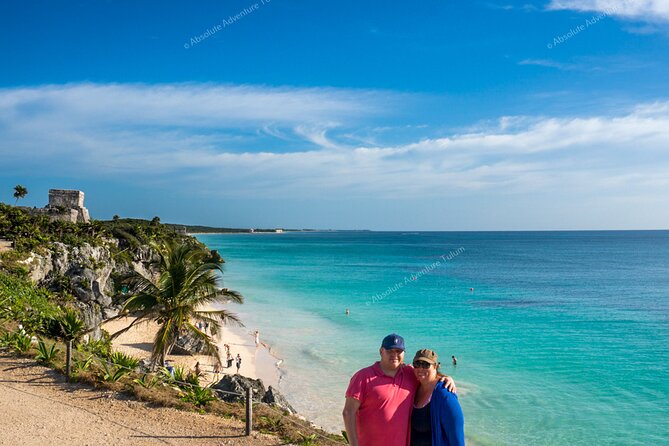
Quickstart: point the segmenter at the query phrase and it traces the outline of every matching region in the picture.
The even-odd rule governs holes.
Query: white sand
[[[277,360],[272,356],[264,345],[256,346],[254,341],[253,330],[243,327],[223,326],[216,340],[218,344],[222,363],[221,374],[218,379],[224,374],[236,374],[237,370],[234,361],[231,368],[226,368],[226,356],[224,344],[228,344],[233,358],[239,354],[243,360],[239,373],[244,376],[255,379],[260,377],[267,388],[270,385],[278,388],[279,376],[278,370],[275,364]],[[150,322],[138,324],[131,329],[114,340],[113,345],[114,349],[141,359],[149,358],[151,351],[154,337],[158,328],[157,324]],[[168,355],[167,360],[188,370],[194,370],[196,363],[200,362],[200,368],[204,375],[201,382],[206,385],[217,380],[213,372],[216,359],[205,355]],[[102,328],[112,334],[128,326],[135,318],[122,318],[103,324]]]

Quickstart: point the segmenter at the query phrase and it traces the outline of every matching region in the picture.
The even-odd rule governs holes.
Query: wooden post
[[[66,346],[66,380],[69,384],[71,377],[71,368],[72,350],[72,346],[73,342],[71,339],[67,341]]]
[[[252,393],[253,389],[249,386],[246,390],[246,436],[250,436],[252,431]]]

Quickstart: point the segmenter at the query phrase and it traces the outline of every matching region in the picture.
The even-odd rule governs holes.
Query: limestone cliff
[[[76,300],[75,304],[81,311],[87,326],[96,328],[105,320],[117,315],[120,309],[120,301],[122,297],[120,278],[134,270],[150,278],[154,274],[151,265],[155,254],[146,245],[131,251],[118,262],[112,252],[118,252],[118,241],[110,238],[101,246],[92,246],[86,243],[80,246],[71,246],[57,242],[42,253],[31,253],[23,262],[28,266],[30,279],[35,283],[56,291],[65,291],[71,293]],[[102,335],[98,327],[90,334],[97,339]]]

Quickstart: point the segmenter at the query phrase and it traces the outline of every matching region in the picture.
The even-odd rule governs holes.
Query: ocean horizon
[[[407,346],[406,363],[419,348],[432,348],[439,354],[442,371],[454,377],[465,416],[465,429],[469,443],[482,445],[541,444],[665,444],[669,439],[669,406],[669,230],[648,231],[379,232],[367,231],[296,232],[248,234],[197,234],[197,238],[224,257],[224,285],[245,295],[245,304],[234,308],[249,330],[260,329],[262,339],[282,361],[280,389],[301,414],[334,433],[342,430],[341,412],[346,387],[353,372],[376,361],[381,338],[392,331],[404,336]],[[451,354],[459,359],[456,367],[450,363]]]

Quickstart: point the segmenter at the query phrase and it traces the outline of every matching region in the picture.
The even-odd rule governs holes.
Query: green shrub
[[[79,352],[89,353],[98,357],[105,359],[109,358],[112,352],[112,344],[110,339],[107,335],[101,339],[97,340],[90,340],[86,343],[78,344],[76,348]]]
[[[58,305],[53,295],[46,290],[36,287],[26,280],[11,276],[6,273],[0,272],[0,299],[3,303],[3,317],[21,323],[28,334],[39,333],[47,334],[49,330],[49,324],[61,315],[62,311]]]
[[[118,351],[112,353],[109,357],[109,361],[113,364],[117,366],[126,368],[130,371],[134,370],[139,364],[140,360],[139,359],[123,353]]]
[[[299,445],[302,446],[316,446],[317,444],[317,435],[315,434],[307,435],[297,432],[300,436]]]
[[[39,340],[37,348],[38,352],[35,358],[37,361],[48,365],[52,364],[57,355],[60,350],[56,348],[56,344],[54,343],[48,348],[43,340]]]
[[[24,334],[20,333],[16,333],[14,337],[14,341],[12,347],[19,353],[24,353],[28,351],[31,347],[31,336]]]
[[[5,347],[9,347],[13,348],[15,339],[16,337],[16,333],[12,332],[3,332],[0,336],[0,346]]]
[[[133,380],[133,382],[139,385],[144,388],[149,389],[155,387],[160,381],[159,377],[155,375],[144,374],[142,377]]]
[[[206,406],[209,402],[214,401],[217,399],[212,390],[208,388],[203,388],[198,386],[194,386],[183,391],[180,397],[183,401],[191,403],[198,407],[202,407]]]
[[[129,370],[119,366],[111,365],[103,361],[102,365],[102,369],[99,375],[102,380],[106,382],[116,382],[118,381],[130,372]]]
[[[72,364],[74,372],[78,372],[85,371],[89,370],[92,363],[93,363],[94,357],[93,355],[89,355],[88,357],[84,358],[74,359]]]

